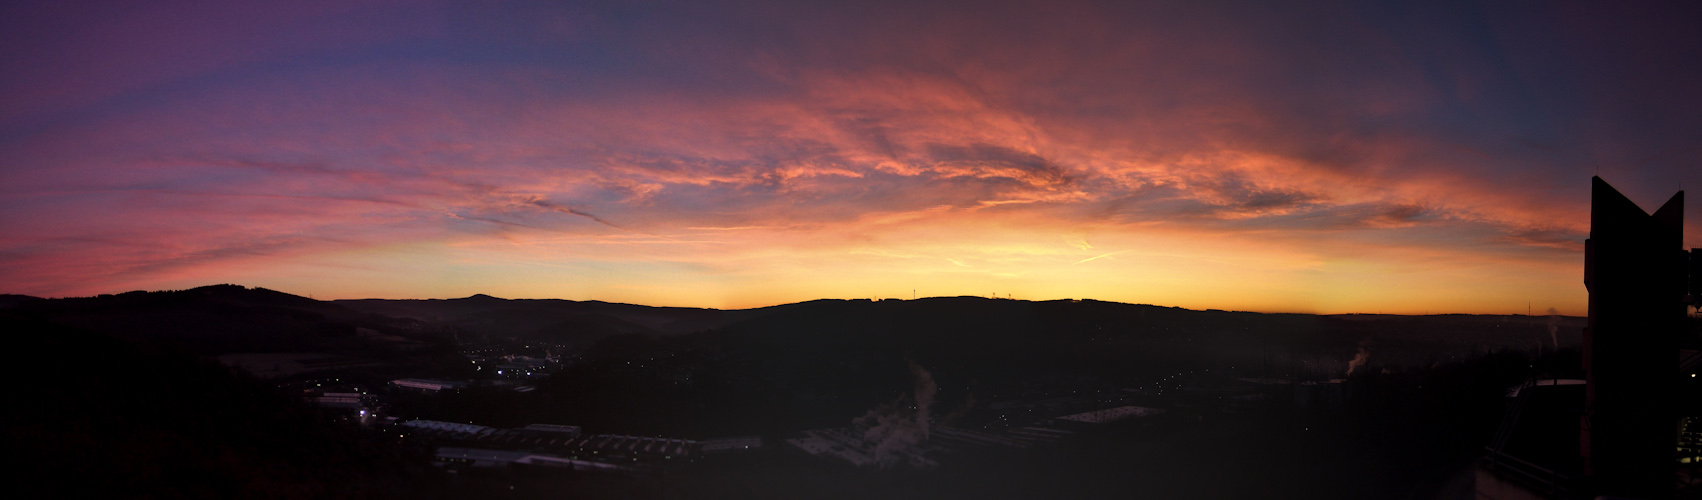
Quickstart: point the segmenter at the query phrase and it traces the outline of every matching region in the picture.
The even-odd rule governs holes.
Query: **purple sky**
[[[1019,299],[1092,298],[1196,307],[1309,312],[1523,312],[1526,304],[1582,315],[1581,243],[1588,231],[1589,177],[1598,174],[1650,210],[1685,185],[1702,186],[1702,9],[1693,4],[1612,2],[1006,3],[849,2],[837,8],[795,3],[338,2],[11,2],[0,11],[0,292],[66,296],[235,282],[324,298],[496,296],[598,299],[665,305],[745,307],[826,297],[1011,294]],[[1702,246],[1702,211],[1686,209],[1687,247]]]

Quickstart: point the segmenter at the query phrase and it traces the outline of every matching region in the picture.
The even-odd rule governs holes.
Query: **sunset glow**
[[[61,297],[236,283],[320,298],[449,298],[475,294],[741,309],[813,299],[972,295],[1034,299],[1086,298],[1186,307],[1280,312],[1461,313],[1585,312],[1581,245],[1588,232],[1589,178],[1598,174],[1649,210],[1685,186],[1702,186],[1702,18],[1550,5],[1430,12],[1422,3],[1403,7],[1156,4],[964,5],[899,3],[836,8],[764,3],[594,4],[220,3],[191,7],[127,4],[109,9],[59,3],[2,8],[0,61],[0,292]],[[1702,246],[1702,212],[1686,209],[1686,247]]]

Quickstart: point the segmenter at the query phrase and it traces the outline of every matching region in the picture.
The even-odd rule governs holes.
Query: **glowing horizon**
[[[1551,7],[1540,14],[1500,7],[1207,5],[1196,2],[960,6],[936,3],[828,7],[761,3],[547,5],[329,2],[316,5],[133,6],[108,9],[52,5],[7,7],[1,16],[0,114],[0,292],[59,297],[233,283],[322,298],[556,298],[689,307],[748,308],[824,298],[997,295],[1029,300],[1082,299],[1260,312],[1510,314],[1532,310],[1584,315],[1582,242],[1588,233],[1589,177],[1598,174],[1647,208],[1702,178],[1702,64],[1686,16],[1625,6]],[[1702,246],[1699,211],[1687,207],[1686,247]]]

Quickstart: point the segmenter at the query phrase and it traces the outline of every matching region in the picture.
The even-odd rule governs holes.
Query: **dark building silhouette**
[[[1689,261],[1688,302],[1690,306],[1702,309],[1702,248],[1693,248],[1688,253]]]
[[[1702,252],[1683,250],[1682,192],[1676,194],[1651,216],[1600,178],[1592,178],[1591,234],[1585,243],[1584,283],[1589,293],[1589,316],[1582,340],[1582,381],[1558,378],[1567,368],[1535,369],[1523,384],[1508,391],[1502,425],[1478,466],[1473,495],[1480,500],[1626,498],[1661,499],[1702,495],[1702,418],[1702,379],[1695,378],[1702,367],[1702,337],[1688,313],[1698,294],[1696,259]]]
[[[1583,361],[1586,378],[1585,411],[1580,428],[1580,452],[1584,459],[1584,473],[1598,494],[1647,498],[1672,498],[1674,494],[1674,445],[1678,436],[1676,391],[1679,375],[1675,361],[1685,329],[1688,259],[1683,247],[1682,190],[1651,215],[1596,176],[1593,180],[1590,239],[1586,240],[1585,285],[1589,292],[1589,319],[1583,338]]]

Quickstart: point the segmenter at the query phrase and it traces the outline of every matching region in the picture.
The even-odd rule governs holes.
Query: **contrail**
[[[588,218],[596,222],[618,229],[626,230],[626,228],[616,225],[593,214],[570,207],[556,205],[548,201],[534,198],[527,202],[539,207]]]
[[[688,227],[685,229],[694,230],[729,231],[761,229],[783,229],[791,227],[789,226],[734,226],[732,227]]]
[[[490,223],[505,226],[522,227],[532,229],[544,229],[535,226],[492,218],[460,215],[452,212],[444,212],[444,214],[452,218]]]
[[[1073,264],[1079,264],[1103,258],[1115,255],[1129,252],[1131,250],[1125,250],[1121,251],[1113,252],[1089,258],[1079,261]]]

